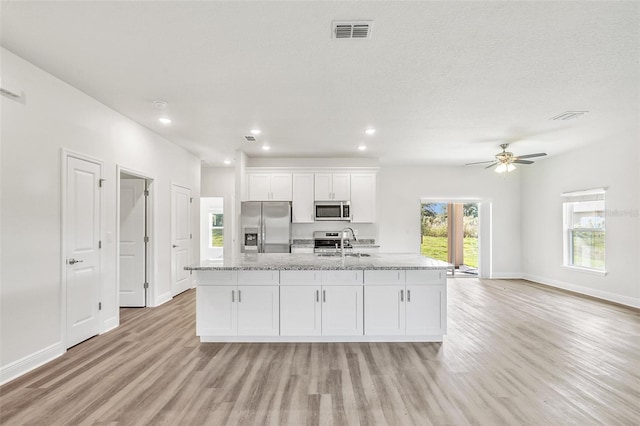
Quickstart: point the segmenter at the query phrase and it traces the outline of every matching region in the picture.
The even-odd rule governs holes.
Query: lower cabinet
[[[355,336],[363,334],[363,285],[341,285],[339,286],[322,286],[322,335],[327,336]]]
[[[418,285],[406,285],[406,292],[405,302],[406,310],[406,335],[440,335],[446,333],[446,286]]]
[[[249,286],[245,285],[231,286],[224,286],[211,285],[209,286],[197,286],[197,335],[204,336],[279,336],[279,285],[263,285]]]
[[[361,285],[327,286],[304,286],[282,286],[280,290],[281,303],[280,310],[281,335],[286,336],[354,336],[363,334],[363,294]]]
[[[305,285],[297,286],[280,286],[280,333],[284,336],[320,336],[322,331],[321,322],[321,305],[320,298],[321,286],[309,286]]]

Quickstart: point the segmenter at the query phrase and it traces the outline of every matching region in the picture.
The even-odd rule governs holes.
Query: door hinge
[[[144,192],[144,196],[147,197],[149,196],[149,190],[145,190]]]
[[[99,179],[98,184],[99,182],[99,187],[101,188],[103,187],[103,183],[107,180],[105,179]]]
[[[98,243],[98,248],[101,249],[102,247],[102,243],[100,240]]]
[[[190,197],[190,203],[194,202],[193,201],[193,197]]]
[[[193,237],[191,233],[190,235],[190,239],[194,238]]]
[[[193,271],[191,269],[190,271],[190,275],[192,275]]]
[[[147,283],[146,281],[144,284],[144,289],[148,289],[149,285],[148,281]]]
[[[144,238],[144,243],[148,243],[149,242],[149,238],[150,237],[146,236]]]
[[[98,307],[99,310],[103,309],[102,308],[102,304],[103,303],[99,302]]]

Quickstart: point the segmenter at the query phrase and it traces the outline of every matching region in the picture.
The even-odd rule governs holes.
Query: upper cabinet
[[[248,173],[248,201],[292,201],[292,173]]]
[[[349,201],[351,196],[351,173],[315,173],[315,201]]]
[[[374,223],[376,220],[376,173],[363,173],[361,174],[351,174],[351,197],[350,202],[352,219],[351,223]]]
[[[292,215],[292,223],[314,223],[314,173],[293,173],[293,192]]]

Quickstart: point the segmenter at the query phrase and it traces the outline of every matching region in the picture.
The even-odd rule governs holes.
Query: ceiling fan
[[[503,151],[495,155],[495,160],[485,161],[480,162],[468,163],[465,165],[471,165],[491,163],[491,164],[484,168],[487,169],[497,166],[494,172],[501,173],[510,172],[516,169],[515,164],[533,164],[535,161],[523,160],[526,158],[532,158],[546,156],[546,153],[538,153],[519,156],[516,156],[511,152],[506,151],[509,145],[505,143],[500,145]]]

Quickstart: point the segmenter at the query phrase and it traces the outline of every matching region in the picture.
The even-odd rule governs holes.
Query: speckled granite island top
[[[185,267],[186,270],[204,271],[209,270],[444,270],[453,266],[442,261],[414,254],[388,254],[380,253],[365,257],[324,257],[313,254],[247,254],[221,261],[203,261],[198,264]]]

